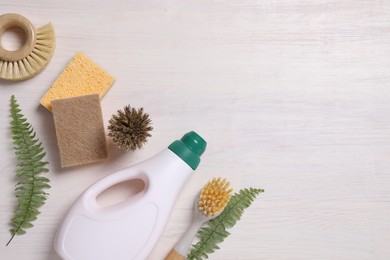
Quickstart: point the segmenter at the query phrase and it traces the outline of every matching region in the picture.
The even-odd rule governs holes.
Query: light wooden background
[[[190,222],[194,196],[208,179],[214,176],[228,177],[236,190],[246,187],[260,187],[266,190],[246,212],[218,252],[209,256],[214,259],[390,259],[390,0],[210,0],[190,1],[167,0],[64,1],[0,0],[0,13],[15,12],[25,15],[37,26],[52,20],[57,34],[57,50],[48,68],[33,79],[19,83],[0,82],[0,259],[53,260],[59,259],[53,250],[52,243],[56,229],[65,213],[81,192],[96,180],[122,168],[147,159],[189,130],[197,130],[209,143],[201,165],[181,193],[165,231],[149,259],[161,259],[177,241]],[[128,104],[146,109],[153,121],[153,136],[143,150],[132,153],[122,153],[109,144],[109,159],[101,163],[64,170],[59,167],[59,157],[51,114],[39,105],[39,100],[72,57],[79,49],[116,77],[117,81],[102,101],[105,125],[116,110]],[[16,203],[14,196],[15,157],[12,150],[9,127],[9,98],[15,94],[23,111],[35,128],[48,153],[52,186],[49,198],[33,228],[25,235],[17,238],[7,247],[9,221]],[[105,200],[128,195],[125,186]],[[13,46],[12,34],[7,34],[3,43]]]

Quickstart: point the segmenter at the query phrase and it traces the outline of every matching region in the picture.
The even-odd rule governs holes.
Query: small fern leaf
[[[188,259],[194,259],[199,260],[208,258],[208,254],[212,253],[219,249],[218,244],[224,241],[224,239],[231,234],[225,228],[231,228],[240,220],[243,213],[245,209],[249,207],[255,199],[260,193],[265,191],[261,189],[249,188],[241,190],[235,194],[231,197],[229,202],[223,211],[219,216],[214,219],[210,220],[207,227],[204,227],[199,230],[198,235],[200,237],[200,241],[193,246],[190,252],[187,256]]]
[[[21,235],[26,233],[25,229],[33,227],[32,223],[41,212],[37,209],[45,203],[47,193],[43,190],[50,188],[49,179],[39,175],[49,171],[45,166],[49,162],[43,161],[45,153],[41,143],[36,136],[33,127],[28,123],[26,118],[20,113],[22,112],[14,96],[11,96],[11,130],[14,148],[18,163],[17,164],[16,176],[18,181],[15,188],[15,195],[18,200],[17,208],[14,212],[14,216],[11,220],[11,237],[7,244],[7,247],[16,235]]]

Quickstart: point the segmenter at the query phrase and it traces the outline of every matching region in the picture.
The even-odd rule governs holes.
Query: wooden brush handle
[[[29,20],[22,16],[18,14],[13,13],[9,13],[0,16],[0,60],[11,61],[11,62],[21,60],[28,56],[33,50],[35,45],[36,39],[36,29]],[[19,49],[14,51],[10,51],[3,48],[1,44],[1,39],[5,31],[11,28],[19,28],[23,30],[25,34],[26,38],[23,46]]]
[[[184,256],[180,254],[174,249],[173,248],[165,258],[164,260],[184,260],[185,258]]]

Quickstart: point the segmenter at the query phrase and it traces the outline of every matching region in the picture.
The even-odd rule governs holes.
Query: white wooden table
[[[236,190],[247,187],[260,187],[266,190],[248,210],[218,251],[209,257],[216,259],[390,259],[390,1],[344,0],[277,0],[179,1],[175,0],[67,1],[43,0],[39,1],[1,0],[0,13],[16,12],[25,15],[37,26],[51,21],[56,29],[57,45],[55,55],[46,70],[33,79],[17,83],[0,82],[0,259],[59,260],[52,247],[55,231],[65,213],[80,193],[96,180],[122,168],[147,159],[189,130],[196,130],[209,142],[202,164],[182,191],[165,231],[149,259],[162,259],[177,241],[190,223],[194,196],[208,179],[217,176],[228,177]],[[117,81],[102,101],[105,125],[115,111],[128,104],[146,109],[153,121],[153,136],[142,150],[132,153],[123,153],[109,144],[109,159],[101,163],[68,169],[61,169],[51,113],[39,106],[39,100],[76,52],[80,50],[116,77]],[[18,237],[7,247],[9,223],[16,201],[14,194],[15,159],[10,138],[9,98],[14,94],[47,150],[52,188],[48,200],[35,224],[26,235]],[[105,200],[128,195],[129,191],[123,186]],[[2,41],[9,46],[16,44],[8,33]]]

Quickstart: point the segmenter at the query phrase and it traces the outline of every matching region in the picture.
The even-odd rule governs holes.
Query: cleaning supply
[[[51,102],[56,99],[60,99],[77,96],[92,94],[98,93],[101,100],[103,97],[115,81],[114,77],[109,74],[81,52],[77,52],[61,74],[41,99],[40,103],[50,111],[52,111]]]
[[[51,23],[45,25],[36,29],[28,19],[19,14],[11,13],[0,15],[0,79],[15,81],[24,80],[35,76],[45,68],[53,55],[55,47],[55,34],[54,29]],[[26,39],[23,45],[19,50],[13,51],[6,50],[1,44],[1,38],[5,31],[12,28],[18,28],[23,29]]]
[[[109,135],[112,139],[113,143],[119,148],[127,151],[131,150],[133,151],[142,148],[145,143],[146,143],[148,138],[152,136],[150,133],[154,128],[150,125],[151,121],[148,114],[144,112],[144,108],[136,109],[129,106],[125,106],[123,110],[118,110],[117,114],[112,116],[112,117],[109,121],[109,127],[108,125]]]
[[[101,108],[98,94],[94,94],[55,100],[52,102],[54,122],[61,160],[61,167],[68,167],[90,163],[107,158],[107,147]]]
[[[240,190],[236,193],[232,195],[224,210],[214,219],[207,222],[206,226],[201,228],[197,235],[199,239],[197,243],[192,245],[191,251],[187,254],[186,258],[189,260],[200,259],[208,259],[210,255],[220,249],[220,244],[231,234],[228,230],[234,227],[241,218],[246,209],[251,206],[258,195],[264,192],[264,189],[248,187]]]
[[[229,187],[230,187],[230,183],[226,181],[226,179],[221,180],[221,178],[214,178],[210,183],[210,181],[205,185],[201,191],[200,196],[198,196],[195,202],[194,217],[193,221],[187,231],[176,245],[170,252],[164,260],[183,260],[187,254],[191,246],[193,239],[201,226],[207,221],[217,217],[223,210],[226,206],[229,201],[232,191]]]
[[[183,136],[180,140],[174,141],[169,147],[150,159],[134,166],[112,174],[98,181],[87,189],[75,203],[66,216],[57,233],[54,245],[58,254],[65,260],[83,260],[87,259],[100,260],[112,259],[119,260],[139,259],[144,260],[149,255],[161,234],[176,200],[182,188],[191,174],[198,166],[200,162],[200,157],[206,149],[206,143],[202,137],[192,131]],[[107,189],[119,183],[137,179],[144,182],[144,189],[129,199],[110,206],[102,207],[96,200],[97,196]]]

